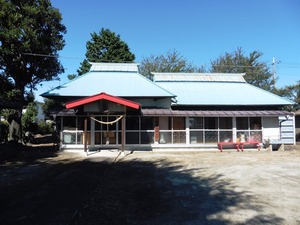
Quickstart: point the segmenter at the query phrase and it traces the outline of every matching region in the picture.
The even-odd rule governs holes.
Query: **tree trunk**
[[[9,123],[9,132],[8,141],[13,142],[23,143],[22,142],[22,128],[21,121],[22,109],[18,109],[16,113],[10,116]]]

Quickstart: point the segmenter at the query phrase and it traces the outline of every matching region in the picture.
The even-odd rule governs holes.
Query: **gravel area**
[[[279,224],[296,225],[300,224],[299,214],[300,210],[300,151],[273,152],[248,150],[244,152],[238,152],[227,150],[222,153],[218,151],[206,152],[195,151],[187,152],[178,151],[150,152],[126,151],[122,153],[113,150],[109,151],[91,152],[87,155],[81,151],[74,151],[54,152],[37,148],[18,152],[6,160],[1,159],[0,176],[0,212],[1,224],[44,224],[111,224],[170,224],[174,225],[189,224],[231,224],[235,225],[248,224]]]

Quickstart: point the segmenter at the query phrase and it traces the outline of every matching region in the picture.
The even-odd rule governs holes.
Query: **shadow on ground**
[[[28,224],[32,225],[37,224],[49,225],[56,224],[80,224],[84,225],[99,224],[119,225],[124,224],[156,224],[170,224],[174,225],[189,224],[217,224],[224,225],[233,223],[219,216],[223,213],[229,213],[231,207],[238,207],[259,210],[259,205],[250,205],[251,199],[250,195],[227,188],[230,184],[222,180],[222,175],[215,175],[208,178],[194,177],[194,170],[184,170],[181,166],[177,166],[165,160],[155,161],[142,161],[138,160],[128,161],[118,161],[113,164],[111,159],[96,160],[85,158],[81,160],[41,162],[32,160],[23,170],[25,174],[18,174],[14,179],[8,179],[9,183],[4,182],[5,177],[0,177],[0,197],[1,203],[0,212],[1,224]],[[274,216],[261,215],[247,220],[248,224],[265,224],[266,220],[270,224],[281,224],[281,219]],[[37,167],[32,170],[25,170],[30,167]],[[5,170],[14,170],[13,166]]]
[[[57,146],[52,143],[37,145],[25,145],[18,143],[3,143],[5,144],[0,144],[0,165],[2,165],[6,163],[6,162],[11,163],[21,162],[24,163],[29,163],[42,158],[55,157],[56,157],[58,153],[58,149]]]

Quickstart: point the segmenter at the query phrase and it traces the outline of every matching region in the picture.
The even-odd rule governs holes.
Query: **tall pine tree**
[[[85,56],[86,57],[81,64],[80,68],[77,71],[79,76],[88,72],[91,66],[88,62],[133,62],[135,59],[135,54],[131,53],[127,43],[121,40],[120,36],[113,32],[108,29],[102,28],[98,34],[94,32],[91,35],[91,40],[87,42],[86,47],[87,51]],[[67,78],[72,79],[76,77],[76,75],[69,75]]]

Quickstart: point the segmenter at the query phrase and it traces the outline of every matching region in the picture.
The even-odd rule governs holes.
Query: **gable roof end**
[[[66,108],[69,109],[77,107],[83,105],[100,100],[105,100],[116,103],[117,104],[123,105],[131,108],[138,109],[140,108],[140,104],[137,103],[126,99],[110,95],[103,92],[104,93],[102,93],[92,96],[84,98],[82,98],[78,100],[67,103],[66,104]]]

